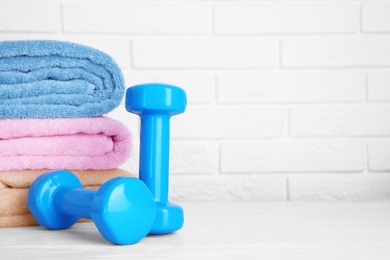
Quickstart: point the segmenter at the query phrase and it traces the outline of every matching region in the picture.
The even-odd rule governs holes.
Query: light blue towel
[[[0,118],[60,118],[92,117],[102,115],[116,108],[120,103],[124,95],[124,86],[122,74],[118,66],[110,56],[93,48],[73,43],[57,41],[8,41],[0,42]]]

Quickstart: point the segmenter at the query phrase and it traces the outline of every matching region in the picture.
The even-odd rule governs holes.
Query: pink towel
[[[8,119],[0,120],[0,171],[6,171],[40,169],[96,170],[115,168],[124,163],[130,154],[131,146],[131,136],[129,131],[124,125],[117,121],[106,117],[98,117],[94,118],[81,118],[67,119],[63,118],[53,119]]]

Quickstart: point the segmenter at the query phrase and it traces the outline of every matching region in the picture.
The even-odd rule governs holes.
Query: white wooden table
[[[138,243],[130,246],[115,246],[102,239],[92,223],[77,224],[69,229],[61,231],[49,231],[40,227],[0,229],[0,259],[157,259],[257,259],[320,260],[324,259],[335,260],[358,260],[362,259],[373,260],[390,260],[390,202],[328,202],[282,203],[185,203],[185,227],[172,235],[148,236]]]

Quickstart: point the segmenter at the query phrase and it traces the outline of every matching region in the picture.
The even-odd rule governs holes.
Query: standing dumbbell
[[[184,219],[183,208],[168,201],[169,175],[169,154],[170,132],[170,116],[184,112],[186,105],[186,95],[184,90],[174,86],[163,84],[142,84],[127,89],[126,98],[126,110],[140,116],[141,120],[140,154],[139,171],[139,177],[147,185],[155,199],[156,203],[156,220],[149,234],[163,234],[173,232],[179,229],[183,226]]]
[[[116,177],[104,183],[97,191],[93,190],[84,189],[78,178],[71,172],[61,170],[46,173],[38,177],[32,184],[29,190],[27,200],[28,207],[38,223],[46,228],[55,230],[68,228],[75,223],[81,218],[92,219],[102,236],[107,240],[116,244],[126,245],[136,243],[148,234],[154,222],[155,215],[156,211],[155,206],[155,202],[150,192],[144,183],[136,178],[126,177]]]

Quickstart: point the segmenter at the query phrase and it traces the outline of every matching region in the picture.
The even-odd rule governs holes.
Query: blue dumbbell
[[[28,207],[38,223],[46,228],[56,230],[68,228],[75,223],[81,218],[92,219],[98,230],[105,239],[115,244],[126,245],[133,244],[139,241],[148,234],[154,222],[156,210],[154,199],[145,184],[141,181],[135,178],[127,177],[116,177],[104,183],[97,191],[93,190],[84,189],[80,181],[73,173],[62,170],[44,173],[36,179],[32,184],[29,190],[27,200]]]
[[[185,91],[180,88],[174,86],[163,84],[142,84],[127,89],[126,98],[126,110],[140,116],[141,120],[140,154],[139,171],[139,177],[147,185],[155,199],[156,203],[156,220],[149,234],[161,234],[170,233],[178,230],[183,226],[184,220],[184,215],[182,207],[169,202],[168,199],[169,177],[169,154],[170,132],[170,116],[184,112],[187,103]]]

